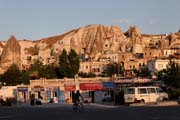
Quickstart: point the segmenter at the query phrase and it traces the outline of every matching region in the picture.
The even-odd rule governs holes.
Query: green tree
[[[86,73],[81,72],[77,75],[83,78],[92,78],[96,77],[96,74],[89,72],[90,73]]]
[[[155,74],[156,76],[158,78],[156,78],[158,81],[162,81],[164,84],[165,79],[167,79],[167,75],[166,72],[167,74],[167,69],[164,69],[159,71]]]
[[[167,90],[169,98],[172,99],[179,99],[180,93],[180,68],[178,64],[178,63],[175,62],[170,60],[168,64],[166,69],[162,70],[157,73],[157,80],[163,81],[164,82],[166,86],[168,86],[169,89]]]
[[[22,71],[21,72],[21,79],[22,83],[28,85],[26,84],[30,84],[30,79],[29,72],[28,72],[24,70]]]
[[[23,83],[23,81],[22,77],[21,72],[18,67],[14,64],[13,65],[9,67],[7,71],[2,75],[2,82],[4,83],[5,81],[6,85],[10,86],[13,85],[11,86],[16,85]]]
[[[69,77],[72,78],[78,73],[80,64],[79,57],[77,53],[76,54],[75,50],[71,49],[68,56],[70,71],[69,70],[69,74],[70,72]]]
[[[134,69],[133,71],[135,75],[135,77],[151,77],[151,73],[148,69],[147,67],[141,67],[137,70],[138,69]]]
[[[107,76],[112,77],[112,75],[119,73],[118,72],[118,68],[117,64],[111,63],[109,64],[107,64],[107,66],[105,70],[105,74],[107,74]]]
[[[169,61],[166,72],[165,75],[166,73],[166,77],[164,79],[165,84],[169,86],[175,87],[176,88],[180,88],[180,68],[178,64],[179,63],[172,62],[174,61]]]
[[[59,68],[60,76],[63,77],[67,77],[68,76],[69,68],[70,70],[69,65],[69,64],[67,52],[64,48],[60,56],[59,57],[59,66],[60,70]]]
[[[42,68],[43,70],[43,66],[42,62],[38,61],[40,60],[35,60],[33,64],[30,65],[29,74],[31,79],[38,79],[42,76],[39,75],[43,74],[40,72],[43,72]]]
[[[47,79],[56,78],[57,76],[55,70],[55,68],[51,65],[43,65],[41,69],[39,70],[42,70],[38,73],[40,73],[40,77],[47,78]]]
[[[68,55],[67,52],[64,48],[62,52],[62,53],[59,57],[59,66],[60,70],[59,68],[60,76],[63,77],[68,77],[72,78],[78,73],[79,69],[79,67],[80,63],[78,54],[74,51],[76,50],[71,49]]]

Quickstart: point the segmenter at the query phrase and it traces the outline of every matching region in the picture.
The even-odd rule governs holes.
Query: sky
[[[139,29],[141,33],[152,34],[168,34],[171,32],[175,32],[179,31],[180,27],[180,0],[0,0],[0,41],[7,41],[12,34],[19,40],[27,39],[28,40],[37,40],[43,38],[62,34],[71,30],[88,25],[93,24],[100,24],[108,26],[115,25],[119,27],[124,32],[126,32],[130,26],[136,25]]]

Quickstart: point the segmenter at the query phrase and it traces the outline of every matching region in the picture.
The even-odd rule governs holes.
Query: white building
[[[108,64],[110,62],[108,61],[87,61],[85,62],[80,62],[80,67],[79,72],[88,73],[90,73],[91,72],[96,74],[97,75],[102,73],[104,69],[104,66]]]
[[[4,99],[4,101],[7,97],[12,98],[17,97],[17,87],[15,86],[2,86],[2,88],[0,90],[0,97]]]
[[[161,70],[166,69],[169,62],[169,60],[167,59],[159,59],[157,60],[149,60],[147,64],[149,70],[152,72],[160,71]],[[180,64],[180,60],[176,59],[171,60],[175,62],[179,64]]]

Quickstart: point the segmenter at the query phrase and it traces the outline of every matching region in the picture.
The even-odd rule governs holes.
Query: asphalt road
[[[166,107],[138,107],[118,106],[110,106],[94,104],[89,104],[91,105],[85,105],[85,111],[83,112],[73,112],[72,109],[72,105],[44,106],[15,106],[8,107],[0,106],[0,120],[180,120],[180,106]]]

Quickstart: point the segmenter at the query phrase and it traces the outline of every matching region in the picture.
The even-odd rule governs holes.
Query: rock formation
[[[158,48],[162,49],[171,48],[180,48],[180,33],[176,33],[168,35],[163,34],[161,35],[157,35],[141,34],[136,26],[129,28],[127,32],[123,33],[119,27],[115,26],[94,25],[90,25],[76,29],[70,31],[61,35],[49,37],[34,41],[28,40],[18,40],[12,35],[8,41],[0,41],[0,55],[1,53],[0,67],[3,71],[7,69],[13,63],[20,67],[25,67],[33,63],[34,59],[39,59],[43,64],[47,64],[56,63],[58,66],[58,59],[61,52],[65,48],[68,52],[72,47],[79,54],[86,54],[87,57],[96,58],[103,56],[107,54],[116,53],[123,53],[128,52],[137,53],[141,53],[144,48]]]
[[[6,45],[3,50],[1,56],[0,64],[2,68],[3,69],[5,70],[13,64],[15,64],[19,67],[20,67],[21,61],[20,56],[21,48],[18,42],[14,36],[11,36],[9,40],[7,41]]]

